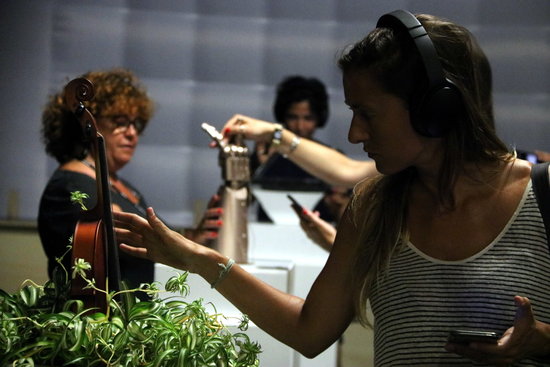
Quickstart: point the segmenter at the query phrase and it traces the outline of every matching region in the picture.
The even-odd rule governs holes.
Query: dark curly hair
[[[93,99],[84,103],[94,117],[121,114],[131,114],[136,115],[147,124],[153,113],[154,103],[149,97],[145,89],[140,83],[139,79],[130,71],[122,68],[116,68],[108,70],[91,71],[80,76],[87,79],[93,83],[95,94]],[[49,98],[49,102],[45,107],[42,117],[42,138],[47,154],[51,155],[61,164],[74,159],[82,159],[86,156],[89,147],[84,138],[81,127],[73,112],[65,106],[64,91],[62,90]]]
[[[322,82],[315,78],[307,78],[300,76],[291,76],[284,79],[277,87],[276,98],[273,107],[274,116],[277,121],[284,124],[285,118],[290,105],[304,101],[308,102],[313,113],[317,120],[317,127],[320,128],[325,125],[329,115],[328,97],[326,89]]]

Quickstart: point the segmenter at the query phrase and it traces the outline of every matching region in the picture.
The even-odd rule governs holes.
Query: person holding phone
[[[329,103],[327,90],[323,82],[316,78],[297,75],[286,76],[277,86],[275,98],[273,105],[273,113],[280,129],[287,129],[293,133],[297,139],[305,138],[324,144],[314,138],[316,132],[325,126],[329,117]],[[320,179],[312,175],[301,167],[277,151],[277,144],[272,144],[272,141],[257,141],[250,157],[251,179],[252,183],[267,189],[309,191],[325,191],[323,198],[316,203],[314,210],[325,220],[329,222],[336,222],[338,218],[338,211],[331,206],[331,198],[332,188]],[[259,203],[257,220],[261,222],[268,222],[272,220]]]
[[[292,202],[291,206],[300,220],[300,225],[302,229],[306,234],[308,238],[325,250],[330,251],[334,242],[336,235],[336,229],[334,225],[321,218],[320,213],[315,210],[311,211],[310,209],[304,207],[295,200],[291,195],[287,195]],[[338,189],[342,190],[342,188],[334,187],[329,195],[325,196],[324,200],[330,200],[333,204],[335,213],[339,213],[337,215],[338,222],[339,221],[349,201],[350,197],[347,192],[343,194],[337,191]]]
[[[545,366],[550,359],[550,253],[544,227],[531,184],[531,163],[516,158],[495,132],[491,88],[491,72],[488,60],[472,34],[465,27],[436,16],[398,11],[381,16],[374,31],[343,52],[338,63],[343,75],[345,101],[352,113],[348,136],[349,142],[361,145],[380,173],[355,185],[353,197],[339,224],[335,241],[325,265],[305,299],[286,294],[262,282],[220,253],[197,244],[167,228],[149,207],[147,219],[126,213],[115,213],[118,237],[125,252],[199,274],[266,332],[309,357],[314,357],[335,342],[355,318],[368,325],[366,309],[369,300],[374,316],[374,349],[376,366],[420,365],[424,366],[485,365]],[[490,331],[500,336],[497,343],[448,343],[448,333],[454,329]],[[286,152],[292,155],[306,146],[301,144]],[[235,126],[230,122],[226,134],[232,134]],[[245,132],[254,128],[244,120]],[[269,141],[273,129],[262,138]],[[281,138],[292,142],[292,134]]]

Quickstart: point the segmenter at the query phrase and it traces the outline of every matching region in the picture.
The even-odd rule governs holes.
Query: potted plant
[[[10,295],[0,289],[0,365],[27,366],[41,365],[56,366],[68,365],[85,366],[258,366],[259,345],[251,341],[244,332],[231,333],[222,323],[223,315],[217,314],[213,305],[214,314],[208,313],[201,299],[187,302],[181,298],[161,300],[158,296],[160,292],[156,284],[146,284],[137,289],[106,293],[110,300],[106,314],[85,309],[81,301],[66,299],[68,283],[57,283],[54,279],[41,286],[29,281],[24,282],[19,291]],[[170,278],[165,285],[165,290],[185,296],[188,292],[187,272]],[[86,263],[80,260],[74,268],[74,274],[85,277]],[[153,296],[150,301],[140,301],[131,294],[138,291],[146,292]],[[248,319],[244,316],[239,327],[242,331],[246,330]],[[87,279],[89,287],[94,287],[93,281]],[[116,300],[124,295],[122,303]]]
[[[239,326],[240,331],[232,333],[223,324],[224,316],[217,313],[213,304],[204,305],[202,298],[188,302],[184,298],[188,293],[187,272],[178,274],[168,280],[164,287],[166,291],[179,293],[182,297],[160,299],[159,283],[143,284],[138,288],[111,292],[96,288],[94,279],[88,279],[86,273],[91,266],[80,258],[76,260],[70,277],[58,258],[59,267],[54,271],[52,279],[42,286],[27,279],[14,295],[0,290],[0,366],[173,366],[231,366],[238,367],[259,366],[260,345],[250,340],[245,333],[249,319],[244,315]],[[105,313],[85,308],[81,300],[69,299],[70,278],[82,277],[87,285],[104,294],[108,305]],[[150,295],[150,300],[141,301],[135,296],[135,292],[144,292]],[[207,312],[206,307],[212,307],[213,313]]]

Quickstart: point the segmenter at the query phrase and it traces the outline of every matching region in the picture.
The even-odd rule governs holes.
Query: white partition
[[[269,284],[281,290],[304,298],[324,265],[328,256],[327,252],[316,245],[307,238],[298,225],[280,225],[260,223],[249,223],[249,259],[251,264],[242,265],[244,269]],[[305,357],[271,337],[251,322],[247,334],[254,340],[260,342],[263,351],[260,357],[261,365],[265,367],[335,367],[337,363],[337,347],[336,343],[314,359],[309,359]],[[226,324],[234,328],[241,316],[240,311],[227,301],[204,280],[195,274],[190,274],[189,278],[190,292],[188,300],[201,298],[206,302],[212,302],[215,306],[217,311],[228,317]],[[170,277],[174,275],[175,269],[157,263],[155,270],[155,280],[163,283]],[[289,209],[290,216],[294,214]]]
[[[206,309],[212,312],[217,312],[224,315],[225,319],[220,319],[232,332],[236,332],[243,314],[224,298],[216,291],[211,289],[209,284],[200,277],[195,274],[190,274],[188,278],[188,283],[190,287],[190,294],[185,298],[191,301],[202,298]],[[250,322],[246,334],[254,341],[258,342],[262,348],[262,352],[259,357],[262,366],[293,366],[294,354],[296,353],[290,348],[276,340],[257,327],[254,323]],[[288,292],[290,275],[292,268],[292,264],[285,262],[260,265],[242,265],[245,269],[267,283],[283,291]],[[174,275],[177,270],[161,264],[157,264],[155,270],[155,280],[164,284],[167,279]],[[215,306],[215,311],[206,304],[210,302]],[[173,297],[178,295],[169,293],[164,297]]]

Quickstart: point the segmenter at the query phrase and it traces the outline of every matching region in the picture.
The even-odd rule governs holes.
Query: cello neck
[[[94,95],[93,83],[84,78],[78,78],[69,82],[65,88],[65,98],[67,106],[74,112],[81,126],[85,140],[90,143],[91,152],[95,160],[97,200],[96,206],[89,211],[84,212],[81,218],[89,222],[96,221],[98,225],[96,228],[102,228],[95,241],[102,244],[97,248],[104,248],[96,259],[102,259],[92,265],[98,268],[102,267],[103,271],[99,272],[102,281],[108,280],[109,290],[121,290],[121,284],[120,265],[117,245],[114,232],[108,167],[104,137],[99,133],[95,119],[89,110],[84,106],[83,101],[91,100]],[[95,246],[95,243],[87,243],[86,246]]]

